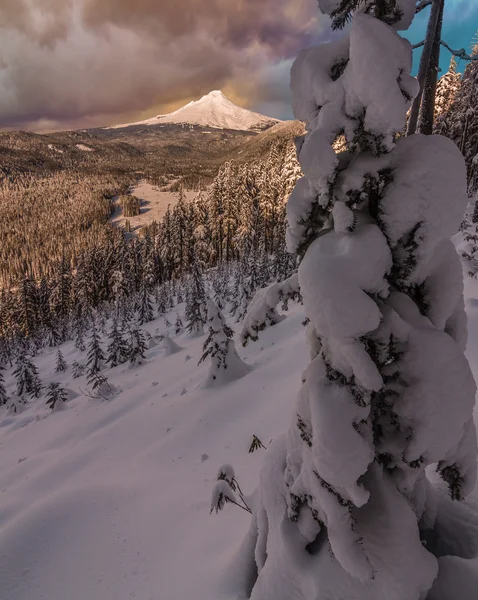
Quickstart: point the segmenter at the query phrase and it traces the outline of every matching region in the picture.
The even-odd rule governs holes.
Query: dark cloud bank
[[[36,130],[71,127],[84,127],[117,122],[125,118],[137,118],[168,110],[214,89],[223,89],[232,99],[245,106],[274,106],[277,112],[286,96],[289,63],[300,48],[315,41],[319,32],[318,13],[314,2],[298,0],[36,0],[0,0],[0,128],[31,128]]]

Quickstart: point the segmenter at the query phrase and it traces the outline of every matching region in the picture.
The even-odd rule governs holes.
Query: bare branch
[[[471,61],[478,60],[478,55],[472,56],[471,56],[465,53],[467,52],[462,48],[458,50],[453,50],[447,43],[442,40],[440,42],[442,46],[443,46],[449,50],[453,55],[463,60]]]
[[[450,51],[452,54],[462,60],[471,61],[478,60],[478,55],[472,56],[468,55],[464,49],[455,50],[450,47],[445,41],[441,40],[440,44]],[[412,45],[412,49],[416,49],[424,46],[424,40],[414,45]]]
[[[432,4],[433,0],[420,0],[417,5],[416,8],[415,14],[417,14],[427,7]]]
[[[424,46],[425,41],[423,39],[423,41],[414,45],[412,45],[412,49],[416,49],[421,47]]]

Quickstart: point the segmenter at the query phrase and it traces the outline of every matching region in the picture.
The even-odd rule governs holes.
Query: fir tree
[[[145,361],[146,341],[145,336],[143,331],[141,328],[136,326],[131,329],[129,337],[128,357],[129,361],[132,366],[136,365],[140,365]]]
[[[108,337],[110,342],[107,348],[107,363],[113,368],[128,361],[128,355],[129,351],[127,342],[119,328],[118,323],[116,318],[114,318],[112,324],[111,330]]]
[[[88,347],[86,370],[88,384],[95,390],[102,384],[104,378],[100,376],[102,367],[105,361],[105,357],[102,348],[99,333],[96,325],[93,325]]]
[[[76,379],[80,377],[84,374],[85,369],[85,365],[81,364],[76,361],[75,360],[72,364],[72,374],[74,379]]]
[[[66,362],[60,349],[58,349],[56,359],[56,372],[63,372],[67,370],[68,366],[67,362]]]
[[[435,107],[435,122],[434,133],[441,135],[447,135],[446,124],[447,126],[447,115],[461,87],[461,74],[456,71],[457,64],[455,57],[452,56],[448,71],[438,80],[437,85]]]
[[[18,358],[16,369],[14,370],[13,375],[16,381],[17,391],[17,396],[21,398],[26,394],[30,395],[33,398],[37,398],[41,395],[42,385],[39,377],[38,370],[32,361],[24,354]]]
[[[203,328],[205,321],[204,317],[206,298],[203,279],[197,263],[195,263],[189,281],[186,303],[185,314],[188,332],[193,337],[198,336],[203,334]]]
[[[65,389],[61,387],[59,383],[55,382],[51,382],[48,386],[46,396],[46,405],[52,410],[58,410],[63,408],[68,399]]]
[[[175,326],[175,334],[178,335],[183,329],[183,323],[179,313],[178,313],[176,317]]]
[[[211,364],[208,377],[205,383],[206,387],[217,384],[222,384],[240,378],[249,371],[249,367],[240,358],[237,353],[233,339],[234,332],[227,324],[221,311],[212,300],[208,300],[207,309],[207,323],[209,331],[208,336],[203,345],[203,354],[198,364],[211,357]]]

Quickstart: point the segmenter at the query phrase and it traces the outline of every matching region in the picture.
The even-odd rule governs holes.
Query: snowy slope
[[[220,600],[237,598],[221,593],[220,576],[230,563],[251,522],[248,514],[231,505],[218,515],[209,515],[209,502],[218,467],[225,462],[234,465],[237,478],[246,494],[256,486],[265,450],[247,454],[254,433],[266,445],[285,429],[291,419],[303,369],[308,360],[302,309],[293,304],[284,321],[262,333],[259,341],[238,352],[254,368],[245,378],[214,390],[201,388],[207,375],[208,363],[197,366],[204,337],[190,341],[183,333],[174,339],[184,350],[167,357],[159,345],[147,352],[147,364],[133,368],[122,366],[105,371],[110,381],[122,391],[110,402],[89,399],[80,392],[87,387],[83,377],[72,381],[71,366],[65,374],[54,373],[55,348],[35,359],[44,383],[59,381],[77,394],[63,411],[49,413],[40,398],[19,415],[0,414],[0,600]],[[469,358],[478,377],[478,282],[467,280],[467,308],[470,318]],[[69,364],[83,358],[69,342],[61,348]],[[144,326],[152,333],[166,331],[163,318]],[[11,375],[7,372],[7,384],[12,385]],[[168,319],[175,319],[176,307]]]
[[[116,129],[139,125],[181,124],[182,123],[222,129],[245,130],[262,129],[273,125],[281,121],[247,110],[232,103],[222,92],[215,90],[197,100],[189,103],[183,107],[169,114],[161,115],[142,121],[114,126],[108,129]]]
[[[287,426],[307,353],[301,313],[297,308],[283,323],[265,332],[261,341],[239,353],[255,369],[241,380],[214,391],[200,388],[208,373],[208,363],[197,366],[205,337],[189,341],[184,334],[174,339],[185,349],[167,358],[159,346],[148,351],[146,365],[131,369],[125,365],[105,373],[122,392],[109,403],[88,399],[80,392],[87,387],[84,378],[71,380],[71,367],[63,376],[54,372],[55,349],[36,359],[44,384],[54,379],[80,394],[61,412],[49,413],[41,398],[19,415],[0,414],[0,600],[154,600],[212,600],[218,572],[229,562],[249,523],[249,514],[234,508],[217,516],[208,514],[211,493],[218,467],[225,462],[233,463],[245,492],[254,488],[265,451],[247,454],[254,433],[266,444]],[[81,356],[69,342],[61,348],[69,364]],[[163,318],[144,327],[152,332],[164,329]]]

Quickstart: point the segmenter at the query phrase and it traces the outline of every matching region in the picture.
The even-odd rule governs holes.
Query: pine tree
[[[104,353],[102,349],[101,342],[98,330],[95,323],[92,329],[88,347],[86,370],[88,384],[95,390],[102,384],[104,378],[101,374],[102,367],[105,361]]]
[[[175,334],[178,335],[183,329],[183,322],[178,312],[175,323]]]
[[[18,322],[23,334],[27,337],[32,336],[38,326],[38,297],[35,285],[31,278],[27,275],[24,276],[20,290],[20,301],[18,307]]]
[[[198,364],[211,357],[211,364],[208,376],[204,386],[208,387],[217,384],[223,384],[239,378],[246,374],[251,369],[239,358],[233,339],[234,332],[227,324],[221,311],[212,300],[208,300],[207,309],[207,323],[209,330],[209,334],[203,345],[203,354]]]
[[[152,301],[151,300],[150,287],[146,281],[142,280],[138,300],[137,312],[138,314],[138,321],[139,325],[142,325],[153,320],[154,316]]]
[[[55,382],[51,382],[48,386],[46,396],[46,405],[52,410],[58,410],[63,408],[68,399],[65,389],[61,387],[59,383]]]
[[[237,592],[254,600],[288,600],[292,598],[344,598],[348,600],[452,598],[463,585],[463,559],[444,560],[439,521],[454,510],[451,501],[442,505],[425,469],[434,463],[455,501],[469,495],[476,481],[476,434],[472,416],[476,387],[465,355],[466,331],[459,263],[450,238],[458,228],[466,203],[465,167],[457,147],[443,136],[398,136],[405,126],[406,112],[419,88],[410,74],[412,49],[396,32],[408,28],[415,14],[416,0],[375,0],[363,12],[360,0],[318,0],[322,11],[330,15],[335,29],[352,19],[348,34],[335,41],[302,51],[290,71],[295,118],[306,123],[307,135],[297,144],[304,176],[295,187],[288,204],[288,247],[301,257],[298,276],[307,319],[310,362],[304,371],[294,421],[285,435],[277,437],[268,448],[253,509],[253,522],[238,563],[251,566],[244,575],[245,587]],[[337,156],[332,147],[335,136],[344,132],[348,150],[347,158]],[[451,292],[453,299],[445,308],[442,299]],[[453,533],[459,540],[464,531]]]
[[[85,365],[81,364],[76,361],[75,360],[72,364],[72,374],[74,379],[76,379],[80,377],[84,374],[85,369]]]
[[[136,365],[140,365],[145,361],[146,341],[145,336],[143,330],[139,327],[136,326],[131,329],[129,338],[128,357],[129,361],[132,366]]]
[[[185,315],[189,334],[194,337],[203,334],[203,328],[205,321],[204,315],[205,311],[206,297],[203,278],[197,263],[193,265],[193,271],[189,279],[185,311]]]
[[[107,363],[113,368],[128,361],[128,343],[119,328],[118,323],[116,318],[114,318],[112,324],[111,330],[108,337],[110,342],[107,348]]]
[[[438,80],[436,93],[435,110],[435,122],[434,133],[441,135],[447,135],[446,128],[447,120],[446,118],[461,87],[461,74],[456,71],[457,64],[453,55],[452,57],[448,71]]]
[[[16,368],[13,373],[13,375],[16,381],[17,391],[17,396],[21,398],[26,394],[33,398],[37,398],[41,395],[42,385],[39,377],[38,370],[34,364],[26,355],[22,354],[18,359]]]
[[[60,349],[58,349],[56,359],[56,372],[63,372],[67,370],[68,366],[67,362],[66,362]]]

